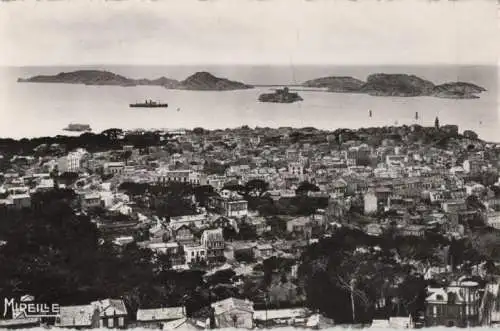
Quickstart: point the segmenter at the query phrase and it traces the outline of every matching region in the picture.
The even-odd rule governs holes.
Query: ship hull
[[[150,105],[132,104],[128,105],[132,108],[167,108],[168,106],[168,104],[164,104]]]
[[[88,132],[92,131],[90,126],[86,124],[71,124],[69,125],[63,129],[64,131],[75,132]]]
[[[71,129],[65,128],[62,130],[70,132],[90,132],[93,130],[89,129]]]

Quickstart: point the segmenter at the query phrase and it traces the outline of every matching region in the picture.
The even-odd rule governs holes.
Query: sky
[[[199,64],[341,64],[349,65],[398,64],[497,64],[499,51],[499,29],[496,1],[482,0],[446,1],[416,0],[395,0],[391,1],[361,0],[356,1],[340,0],[216,0],[210,1],[188,0],[177,1],[167,0],[150,1],[146,0],[112,1],[97,0],[77,1],[17,1],[0,3],[0,65],[7,66],[115,64],[156,65]]]

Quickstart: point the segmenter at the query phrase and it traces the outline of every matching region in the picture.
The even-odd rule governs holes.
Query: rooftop
[[[249,312],[253,312],[253,302],[249,301],[250,300],[245,300],[234,298],[230,298],[216,302],[211,305],[215,310],[215,315],[219,315],[225,312],[227,312],[233,310],[233,309],[246,311]]]
[[[182,319],[185,315],[185,308],[181,306],[182,307],[169,307],[165,308],[145,309],[139,309],[137,312],[137,321],[148,321],[169,320],[173,320]]]
[[[92,322],[93,316],[97,309],[98,308],[89,304],[90,305],[68,306],[60,306],[60,317],[59,322],[56,322],[56,326],[63,327],[84,327],[91,326]]]

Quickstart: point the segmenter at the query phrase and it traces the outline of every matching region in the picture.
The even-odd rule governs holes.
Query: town
[[[500,325],[500,183],[498,173],[500,162],[500,143],[482,141],[472,130],[459,131],[456,125],[441,125],[436,117],[434,126],[410,125],[329,131],[312,128],[251,128],[247,126],[223,130],[130,130],[112,129],[73,137],[61,136],[17,140],[0,138],[0,297],[59,305],[58,316],[42,317],[18,310],[0,317],[0,328],[22,328],[45,325],[64,328],[128,328],[141,327],[167,329],[262,328],[289,326],[316,329],[338,325],[407,328],[435,326],[462,327]]]

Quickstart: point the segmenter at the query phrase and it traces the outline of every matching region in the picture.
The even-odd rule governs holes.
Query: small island
[[[360,88],[366,83],[356,78],[346,76],[342,76],[338,77],[333,76],[331,77],[323,77],[307,81],[303,83],[303,87],[320,88],[328,88],[328,92],[347,93],[359,92]]]
[[[296,93],[289,92],[289,89],[286,87],[282,89],[278,89],[273,93],[265,93],[260,95],[258,100],[261,102],[284,103],[291,103],[301,101],[303,101],[302,97],[301,97]]]
[[[180,89],[190,90],[205,91],[226,91],[235,90],[250,89],[254,87],[240,82],[234,81],[224,78],[217,77],[212,74],[208,72],[198,72],[183,80],[185,81],[180,82],[177,88]]]
[[[407,97],[426,96],[431,95],[434,87],[433,83],[429,81],[413,75],[401,74],[390,74],[378,73],[368,76],[367,81],[360,89],[360,92],[375,96],[390,96]]]
[[[477,94],[484,92],[486,89],[482,87],[478,86],[474,84],[462,82],[455,82],[451,83],[447,83],[435,86],[433,90],[433,96],[442,98],[463,99],[478,99],[479,97]]]

